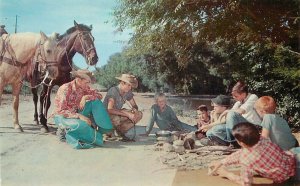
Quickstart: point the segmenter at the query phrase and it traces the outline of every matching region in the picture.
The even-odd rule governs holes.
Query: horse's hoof
[[[47,128],[43,126],[44,127],[40,127],[42,128],[40,129],[42,133],[48,133],[49,132],[48,128]]]
[[[18,125],[13,128],[19,132],[24,132],[21,126],[19,125]]]

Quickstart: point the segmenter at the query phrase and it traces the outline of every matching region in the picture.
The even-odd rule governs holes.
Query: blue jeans
[[[240,114],[233,111],[229,111],[227,114],[226,119],[226,123],[224,124],[217,125],[213,127],[206,132],[207,137],[211,139],[213,135],[214,136],[217,137],[223,141],[230,143],[236,141],[232,134],[232,130],[235,125],[239,123],[246,122],[248,121],[241,115]]]
[[[110,119],[109,114],[108,114],[106,109],[101,101],[97,99],[98,100],[90,101],[86,102],[84,109],[79,113],[81,114],[92,119],[92,122],[98,126],[99,128],[99,130],[98,131],[102,133],[108,133],[112,131],[113,127],[113,126]]]
[[[66,128],[66,142],[75,148],[78,148],[75,143],[80,142],[82,148],[91,148],[96,145],[97,146],[101,146],[103,143],[103,136],[102,138],[103,133],[107,133],[112,131],[113,127],[108,114],[103,104],[100,100],[96,100],[92,101],[86,102],[84,109],[79,113],[85,116],[90,118],[94,124],[98,126],[98,131],[97,131],[86,123],[86,122],[76,118],[66,118],[60,115],[56,115],[54,119],[56,125],[60,127]]]

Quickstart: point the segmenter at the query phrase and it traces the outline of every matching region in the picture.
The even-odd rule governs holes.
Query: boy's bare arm
[[[244,183],[242,183],[240,176],[237,175],[233,173],[226,170],[220,161],[213,161],[209,166],[208,176],[209,175],[213,176],[220,175],[218,176],[226,178],[240,185],[244,185]]]
[[[240,176],[237,175],[233,173],[228,171],[222,167],[216,172],[218,173],[220,177],[223,177],[228,179],[240,185],[245,185],[241,180]]]

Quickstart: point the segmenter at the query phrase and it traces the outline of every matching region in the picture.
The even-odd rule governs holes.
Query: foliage
[[[131,48],[133,52],[142,54],[149,53],[153,50],[158,52],[158,54],[168,51],[174,51],[175,56],[179,65],[184,65],[190,62],[193,57],[190,50],[194,44],[205,41],[215,41],[220,38],[237,43],[244,41],[245,43],[269,40],[276,44],[283,43],[283,46],[291,46],[293,50],[299,50],[297,40],[298,36],[299,10],[299,1],[295,0],[241,0],[237,1],[229,0],[202,1],[184,0],[120,0],[119,6],[116,8],[114,13],[116,26],[121,30],[129,27],[134,30],[133,36],[131,40]]]
[[[144,67],[142,62],[137,58],[134,59],[126,57],[126,55],[121,55],[121,53],[117,53],[113,55],[112,55],[109,60],[107,64],[100,68],[96,74],[97,82],[103,86],[107,88],[109,88],[113,86],[118,84],[118,80],[114,77],[117,77],[125,73],[133,74],[139,78],[143,72]]]
[[[214,84],[222,84],[227,87],[227,92],[231,83],[239,79],[247,81],[254,92],[260,95],[272,95],[277,101],[279,106],[278,110],[281,115],[285,116],[294,126],[299,126],[300,70],[299,25],[300,19],[299,0],[216,0],[212,1],[200,0],[121,0],[114,12],[116,26],[121,30],[128,27],[133,30],[127,53],[133,56],[147,56],[146,65],[159,81],[164,81],[174,85],[175,89],[188,93],[202,93],[207,91],[200,91],[200,87],[209,87],[208,92],[224,92],[225,87],[219,86],[216,91],[212,90]]]

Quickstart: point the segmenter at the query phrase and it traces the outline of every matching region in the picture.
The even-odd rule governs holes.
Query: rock
[[[192,132],[188,133],[185,137],[185,139],[191,139],[196,140],[196,137],[195,132]]]
[[[185,150],[183,146],[174,146],[175,152],[181,154],[185,152]]]
[[[170,138],[168,137],[157,137],[157,141],[164,142],[169,142],[170,140]]]
[[[163,148],[164,151],[169,152],[174,152],[175,150],[174,146],[168,143],[164,143]]]
[[[195,145],[196,149],[198,147],[203,147],[205,145],[201,144],[200,140],[195,140]]]
[[[171,142],[178,140],[179,140],[180,136],[173,134],[172,134],[171,138]]]
[[[183,146],[184,145],[184,141],[182,140],[175,140],[174,142],[173,140],[173,145],[176,146]]]
[[[195,140],[190,138],[184,140],[184,145],[183,145],[185,149],[191,150],[195,148]]]

